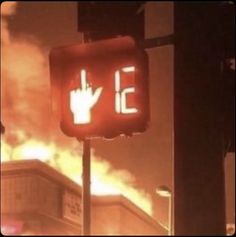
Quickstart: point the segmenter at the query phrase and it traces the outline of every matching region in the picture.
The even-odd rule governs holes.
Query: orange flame
[[[4,35],[1,35],[1,46],[2,51],[1,58],[2,65],[1,66],[1,109],[2,115],[1,119],[6,129],[6,133],[1,138],[1,162],[20,159],[38,159],[46,163],[79,184],[81,184],[81,174],[82,170],[81,157],[82,151],[76,140],[64,136],[53,122],[50,104],[50,96],[49,77],[47,67],[47,57],[45,56],[48,52],[44,53],[36,41],[28,38],[12,38],[8,31],[6,17],[14,13],[16,4],[9,2],[4,2],[1,6],[1,18],[4,18],[1,24],[1,28],[4,29]],[[147,213],[151,215],[151,200],[148,194],[133,187],[135,179],[128,171],[122,170],[114,170],[110,164],[99,157],[96,156],[92,150],[92,185],[91,189],[93,194],[101,195],[108,194],[122,194],[133,202]],[[13,5],[9,7],[8,3]]]
[[[7,144],[5,140],[2,138],[1,157],[1,162],[6,161],[24,159],[38,159],[48,164],[80,185],[82,184],[82,170],[81,157],[66,149],[61,149],[53,143],[47,144],[33,139],[29,139],[24,143],[13,148],[11,145]],[[147,213],[151,215],[151,204],[148,195],[132,187],[127,183],[133,183],[135,179],[128,171],[114,171],[109,163],[98,158],[92,153],[92,164],[91,171],[92,175],[91,190],[92,194],[97,195],[122,195],[128,198]]]

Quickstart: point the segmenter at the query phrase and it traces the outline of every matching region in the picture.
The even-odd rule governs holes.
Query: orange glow
[[[2,45],[1,62],[1,119],[6,129],[5,134],[1,136],[1,162],[13,160],[39,159],[77,183],[82,185],[82,147],[77,140],[65,137],[59,130],[54,121],[51,121],[52,115],[50,108],[50,89],[48,71],[48,53],[44,53],[37,43],[30,38],[16,38],[9,33],[5,18],[4,20],[4,29],[6,34],[1,34]],[[135,177],[125,170],[115,170],[108,162],[94,154],[93,149],[91,153],[92,159],[91,165],[92,171],[92,193],[98,195],[121,194],[133,202],[147,213],[151,215],[151,200],[150,195],[135,187]],[[102,92],[102,88],[96,88],[94,92],[87,81],[86,71],[83,69],[80,73],[81,88],[71,91],[70,106],[72,113],[77,115],[78,110],[88,110],[87,115],[79,114],[82,118],[80,119],[75,118],[75,123],[81,124],[86,121],[92,122],[91,109],[96,104]],[[82,95],[82,108],[76,99]],[[9,138],[12,133],[16,137],[15,141]],[[10,14],[11,10],[7,10],[6,14]],[[1,5],[1,12],[3,7],[6,2]],[[117,103],[121,102],[120,96]],[[88,99],[90,102],[88,106]]]
[[[123,72],[134,72],[135,71],[135,67],[133,66],[129,67],[125,67],[121,69]]]
[[[117,188],[112,185],[112,184],[108,182],[104,182],[97,177],[95,175],[93,178],[92,176],[91,187],[91,192],[96,195],[117,195],[121,194]]]
[[[45,161],[50,159],[54,153],[54,149],[53,145],[51,145],[47,146],[47,145],[41,142],[36,141],[31,139],[32,140],[29,140],[25,143],[24,144],[17,147],[14,151],[13,155],[19,159],[18,157],[24,157],[24,159],[38,159],[42,161]]]
[[[133,93],[135,93],[135,88],[133,87],[129,87],[122,90],[121,89],[121,79],[120,72],[118,69],[115,73],[115,89],[116,93],[115,98],[115,110],[117,113],[126,114],[131,114],[136,113],[138,112],[137,108],[128,108],[127,105],[127,101],[126,99],[128,94]],[[136,71],[135,70],[135,67],[131,66],[132,67],[125,67],[121,69],[122,71],[127,73]]]
[[[92,89],[87,82],[86,76],[86,72],[83,68],[81,71],[80,77],[81,81],[81,89],[77,89],[70,92],[70,109],[74,116],[74,124],[87,124],[91,122],[91,110],[93,106],[97,103],[98,99],[100,96],[102,91],[102,87],[97,88],[94,93],[93,93]]]
[[[14,160],[38,159],[54,168],[80,185],[82,185],[82,166],[80,157],[76,154],[74,154],[69,150],[61,148],[54,143],[47,144],[43,142],[32,139],[29,139],[24,143],[14,147],[2,140],[1,143],[1,162],[5,161]],[[127,171],[123,170],[117,171],[113,170],[111,166],[108,162],[104,161],[94,155],[92,151],[92,159],[91,168],[92,172],[91,183],[91,192],[95,195],[122,195],[129,199],[143,210],[150,215],[152,214],[151,209],[151,202],[148,195],[141,191],[134,188],[130,184],[134,183],[135,178]]]
[[[11,154],[12,150],[11,146],[4,141],[4,139],[1,139],[1,162],[4,161],[9,161],[11,158]]]

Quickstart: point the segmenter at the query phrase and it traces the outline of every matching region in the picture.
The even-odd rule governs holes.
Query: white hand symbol
[[[103,88],[101,87],[97,88],[93,94],[92,87],[90,87],[88,83],[87,85],[86,76],[86,72],[85,70],[81,70],[81,89],[76,89],[71,91],[70,94],[70,108],[74,116],[74,124],[86,124],[91,122],[91,110],[92,108],[98,100],[98,99],[101,94]]]

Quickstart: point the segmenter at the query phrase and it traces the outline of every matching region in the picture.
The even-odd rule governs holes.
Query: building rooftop
[[[19,160],[15,161],[9,161],[1,163],[1,177],[14,176],[23,176],[28,174],[30,175],[35,174],[43,177],[61,186],[63,186],[67,189],[80,196],[81,196],[82,192],[81,186],[76,183],[70,179],[41,161],[37,160]],[[163,229],[160,223],[159,223],[154,219],[137,206],[130,200],[121,195],[114,195],[98,196],[92,195],[91,199],[93,207],[104,207],[102,208],[109,207],[108,208],[112,206],[118,208],[124,212],[132,214],[133,218],[136,218],[141,220],[149,226],[152,226],[153,229]]]

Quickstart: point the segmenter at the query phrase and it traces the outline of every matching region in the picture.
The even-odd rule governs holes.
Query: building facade
[[[73,182],[47,165],[37,160],[23,160],[2,163],[1,170],[1,234],[7,235],[81,235],[81,221],[82,217],[81,210],[81,188]],[[92,196],[91,225],[91,235],[166,235],[167,231],[160,226],[155,220],[144,212],[130,201],[121,196]]]

